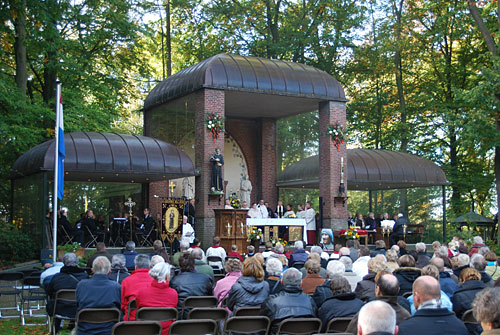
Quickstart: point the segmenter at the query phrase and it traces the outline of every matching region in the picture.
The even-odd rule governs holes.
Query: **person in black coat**
[[[341,317],[352,317],[357,314],[364,304],[362,300],[356,298],[355,294],[351,292],[351,288],[349,282],[344,277],[338,276],[334,276],[330,281],[330,286],[332,294],[332,297],[325,300],[321,306],[318,317],[322,320],[323,331],[326,331],[326,326],[331,319]]]
[[[404,235],[404,226],[408,227],[409,223],[402,213],[399,213],[397,216],[396,222],[393,227],[392,233],[390,234],[390,238],[391,246],[397,244],[398,241],[403,239]]]
[[[140,228],[143,232],[144,236],[145,236],[149,235],[152,230],[154,229],[154,225],[155,223],[153,218],[150,214],[150,210],[149,208],[145,208],[144,211],[144,218],[141,226],[140,227]]]
[[[74,228],[68,220],[67,217],[67,211],[63,208],[60,212],[60,214],[61,214],[59,219],[58,224],[62,226],[66,232],[70,237],[73,237],[73,241],[79,243],[83,246],[84,238],[84,234],[83,230]]]
[[[180,274],[174,276],[170,283],[170,287],[176,290],[178,294],[178,304],[177,308],[179,312],[181,312],[183,303],[186,298],[192,296],[208,296],[212,295],[212,288],[213,284],[211,278],[205,274],[194,272],[195,268],[195,262],[193,256],[190,254],[183,254],[179,259]],[[180,317],[184,318],[187,317],[188,310],[185,310],[185,314]]]
[[[262,305],[260,314],[268,317],[271,321],[271,334],[276,334],[278,328],[281,321],[288,318],[301,318],[316,317],[317,312],[317,308],[315,303],[307,294],[303,293],[300,287],[302,279],[302,275],[298,269],[290,268],[283,273],[282,283],[283,289],[277,294],[269,296]]]
[[[46,291],[48,298],[46,309],[48,314],[52,316],[54,315],[54,305],[57,291],[64,289],[76,289],[78,283],[83,279],[87,279],[88,276],[84,269],[78,268],[78,257],[73,253],[66,253],[63,257],[63,261],[64,265],[61,269],[59,273],[55,274],[49,284]],[[77,307],[76,303],[64,302],[58,302],[56,307],[55,314],[71,317],[75,317]],[[56,332],[61,328],[61,320],[56,318],[55,324]]]
[[[453,310],[456,314],[458,318],[461,318],[464,312],[472,308],[472,303],[477,293],[483,290],[486,286],[481,280],[481,276],[478,271],[472,268],[467,268],[462,271],[459,278],[460,284],[458,288],[454,293],[451,299],[453,304]]]
[[[252,306],[259,306],[268,298],[270,290],[268,282],[264,280],[265,272],[259,260],[255,257],[251,257],[244,260],[242,275],[231,288],[228,294],[227,305],[228,308],[233,311],[241,307]]]
[[[399,324],[399,333],[406,335],[440,335],[444,334],[463,335],[469,335],[468,330],[460,320],[451,312],[444,308],[441,308],[440,299],[441,293],[439,283],[435,278],[428,276],[422,276],[415,280],[413,287],[414,297],[414,303],[417,310],[413,316]]]
[[[404,255],[399,259],[399,263],[400,267],[394,271],[394,274],[398,280],[400,285],[400,290],[399,295],[402,295],[407,292],[411,292],[413,283],[421,274],[421,269],[415,268],[415,260],[412,256],[408,255]]]

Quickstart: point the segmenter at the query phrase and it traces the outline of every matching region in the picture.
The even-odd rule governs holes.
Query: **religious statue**
[[[169,225],[169,229],[173,229],[174,227],[174,221],[175,215],[174,211],[171,211],[169,218],[170,218]]]
[[[219,193],[223,192],[223,186],[222,167],[224,164],[223,156],[220,154],[220,150],[221,149],[217,148],[215,150],[215,154],[210,158],[210,162],[213,164],[211,178],[211,191],[215,193]]]
[[[331,229],[326,228],[321,230],[321,241],[320,245],[323,249],[324,250],[334,250],[333,237],[333,233]]]
[[[240,187],[240,193],[241,203],[246,202],[247,204],[251,204],[250,198],[252,189],[252,185],[247,175],[241,182]]]
[[[194,191],[193,186],[190,182],[189,178],[187,177],[185,177],[182,183],[183,195],[186,199],[190,199],[194,198]]]

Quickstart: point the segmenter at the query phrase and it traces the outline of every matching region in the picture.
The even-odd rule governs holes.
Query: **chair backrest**
[[[120,310],[113,308],[86,308],[78,311],[77,315],[76,322],[81,322],[97,324],[103,323],[114,322],[120,322]]]
[[[214,282],[216,283],[220,280],[225,278],[225,275],[223,274],[214,274]]]
[[[183,335],[188,334],[193,335],[216,334],[217,326],[216,321],[208,319],[194,319],[190,320],[182,320],[176,321],[170,325],[169,330],[169,334],[176,335]]]
[[[167,321],[176,320],[178,316],[178,312],[176,308],[168,307],[141,307],[137,312],[135,318],[137,320],[143,320],[163,322]]]
[[[126,322],[120,322],[114,325],[112,329],[112,335],[134,335],[138,334],[145,335],[160,335],[162,332],[162,327],[160,323],[155,321],[128,321]]]
[[[218,321],[225,320],[226,320],[228,316],[228,312],[225,308],[205,307],[201,307],[199,308],[193,308],[188,314],[187,320],[188,319],[210,319]]]
[[[137,310],[137,306],[136,299],[134,298],[129,301],[127,309],[127,313],[126,320],[129,320],[129,317],[132,310]]]
[[[317,318],[289,318],[282,321],[279,326],[277,334],[311,334],[316,333],[321,331],[322,321]]]
[[[58,290],[56,293],[55,300],[57,301],[76,302],[76,290],[74,289],[61,289],[63,290]]]
[[[9,282],[20,281],[24,278],[24,274],[21,272],[6,272],[4,273],[0,273],[0,281],[7,281]]]
[[[471,309],[468,310],[463,313],[461,320],[465,323],[471,323],[478,324],[478,322],[475,318],[473,314],[473,310]]]
[[[305,264],[304,262],[294,262],[292,266],[293,267],[300,270],[302,268],[306,265]]]
[[[26,286],[40,286],[40,277],[32,276],[31,275],[29,276],[24,278],[23,281],[23,285]]]
[[[206,257],[207,263],[210,262],[222,262],[222,258],[218,256],[208,256]]]
[[[185,312],[187,309],[201,307],[216,307],[218,302],[217,298],[213,296],[192,296],[186,298],[183,303],[181,313],[181,317],[184,318],[186,317]]]
[[[349,324],[352,320],[354,318],[350,317],[341,317],[339,318],[334,318],[329,321],[326,328],[326,332],[342,332],[346,331]]]
[[[257,333],[269,334],[270,322],[269,318],[262,316],[236,316],[230,318],[225,321],[223,335],[229,332],[244,333]]]
[[[251,307],[241,307],[235,310],[233,314],[233,316],[260,316],[260,312],[261,308],[260,306],[253,306]]]

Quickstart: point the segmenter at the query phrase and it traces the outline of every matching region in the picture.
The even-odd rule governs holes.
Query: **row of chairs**
[[[0,296],[4,296],[6,300],[14,298],[13,304],[9,304],[4,301],[0,310],[0,318],[20,318],[22,326],[29,325],[40,325],[38,324],[26,324],[26,317],[35,318],[33,317],[46,318],[46,314],[39,313],[45,306],[46,296],[45,292],[40,286],[40,278],[41,272],[33,269],[16,272],[8,272],[0,273]],[[2,315],[2,311],[7,311],[10,310],[15,310],[15,315]],[[47,324],[45,320],[43,324]]]

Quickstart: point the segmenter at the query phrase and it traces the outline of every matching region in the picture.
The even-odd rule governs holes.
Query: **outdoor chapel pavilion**
[[[346,100],[344,90],[337,80],[325,72],[303,64],[253,57],[219,54],[181,71],[164,80],[153,89],[146,98],[144,108],[144,135],[162,140],[177,146],[193,158],[197,175],[194,180],[196,216],[195,227],[197,235],[206,247],[210,244],[215,232],[215,219],[213,209],[224,207],[219,196],[210,194],[210,186],[212,167],[210,159],[216,148],[220,149],[225,161],[222,174],[226,184],[226,194],[239,191],[241,179],[248,178],[252,184],[251,201],[268,200],[271,207],[275,207],[277,200],[277,169],[276,165],[277,119],[312,111],[319,110],[319,127],[320,195],[323,199],[323,227],[330,227],[336,230],[346,227],[347,207],[344,203],[345,193],[339,194],[341,175],[341,162],[347,163],[345,143],[341,143],[337,149],[328,133],[328,126],[337,124],[346,127]],[[169,195],[168,181],[152,182],[149,188],[149,203],[153,213],[160,210],[161,198]],[[225,131],[216,139],[209,135],[206,119],[212,112],[225,118]],[[174,197],[180,190],[182,181],[178,179]],[[349,186],[344,178],[345,190]]]

